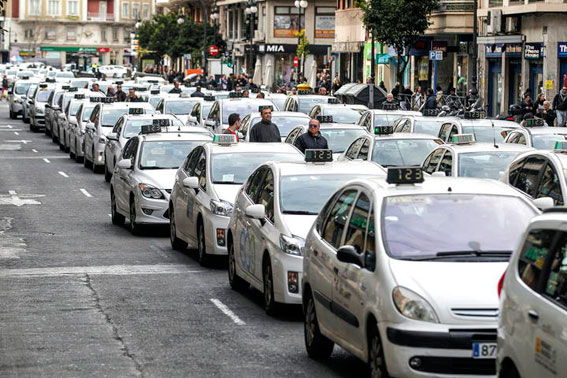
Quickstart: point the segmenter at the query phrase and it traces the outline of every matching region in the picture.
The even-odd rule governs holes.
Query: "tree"
[[[309,44],[309,42],[306,35],[305,29],[300,29],[302,30],[298,32],[296,31],[294,32],[294,36],[298,38],[298,43],[296,51],[296,54],[299,59],[301,59],[301,65],[303,73],[304,73],[304,68],[305,56],[307,53],[307,48]],[[299,76],[298,79],[299,81]]]
[[[403,75],[409,61],[409,50],[425,32],[430,25],[429,16],[438,6],[437,0],[368,0],[367,2],[361,1],[359,4],[363,11],[363,16],[362,20],[367,30],[373,37],[377,41],[385,45],[393,47],[396,51],[397,55],[396,76],[398,82],[403,83]]]

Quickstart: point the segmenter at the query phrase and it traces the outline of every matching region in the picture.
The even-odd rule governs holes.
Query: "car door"
[[[178,170],[175,182],[176,188],[176,193],[174,206],[175,212],[174,210],[177,232],[183,236],[185,241],[191,239],[190,230],[191,220],[193,216],[195,203],[194,199],[195,189],[185,187],[183,180],[194,175],[195,168],[203,151],[203,147],[196,147],[190,154],[181,170]]]
[[[449,123],[446,123],[442,125],[439,132],[438,137],[445,142],[446,142],[453,124]]]
[[[539,155],[533,155],[526,159],[526,160],[519,172],[514,182],[509,182],[512,186],[533,198],[535,198],[536,192],[539,185],[539,181],[540,175],[546,163],[546,159]]]
[[[364,161],[369,160],[371,160],[372,156],[371,151],[371,138],[364,138],[364,141],[360,149],[356,158]]]
[[[210,198],[207,193],[207,176],[208,164],[206,151],[201,147],[200,153],[192,170],[191,175],[198,178],[199,185],[199,189],[193,189],[188,191],[188,197],[187,226],[185,229],[187,230],[187,234],[191,242],[197,242],[197,223],[199,214],[204,215],[205,207],[210,207]]]
[[[132,169],[121,168],[117,167],[114,173],[114,184],[115,188],[114,189],[116,204],[119,210],[125,214],[129,214],[129,190],[128,186],[129,174],[131,173]],[[125,147],[122,159],[126,159],[130,160],[134,163],[138,145],[138,138],[131,138],[128,142]]]
[[[534,198],[548,197],[553,198],[555,206],[562,206],[564,202],[563,197],[563,191],[561,187],[561,182],[558,175],[557,170],[550,161],[548,161],[539,180],[539,184]]]
[[[116,140],[106,139],[105,154],[105,163],[109,169],[113,169],[117,148],[118,150],[119,138],[119,130],[121,130],[124,121],[121,117],[117,122],[112,131],[116,136]]]
[[[364,338],[364,308],[366,304],[367,289],[371,286],[371,281],[373,266],[363,268],[353,264],[339,262],[335,257],[334,263],[336,267],[335,274],[336,279],[333,288],[333,310],[342,322],[342,326],[338,328],[337,332],[341,338],[351,345],[361,346]],[[349,216],[348,225],[345,229],[343,245],[351,245],[363,256],[374,253],[374,219],[371,215],[372,206],[371,196],[361,191]]]

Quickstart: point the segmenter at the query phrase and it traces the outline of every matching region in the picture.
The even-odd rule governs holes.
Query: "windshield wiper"
[[[214,184],[230,184],[241,185],[241,183],[239,183],[232,181],[213,181]]]
[[[308,211],[298,210],[284,210],[283,212],[284,214],[301,215],[317,215],[317,213],[312,212]]]
[[[144,167],[146,166],[141,166],[140,169],[144,170],[148,170],[165,169],[175,169],[175,167],[168,167],[152,166]]]
[[[418,256],[410,256],[401,258],[404,260],[418,261],[437,260],[456,258],[475,258],[479,257],[486,258],[506,258],[506,260],[512,255],[512,251],[503,250],[499,251],[484,251],[464,250],[462,251],[447,251],[439,252],[434,255]]]

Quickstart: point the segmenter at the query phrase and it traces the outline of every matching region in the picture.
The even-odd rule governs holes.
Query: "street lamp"
[[[253,55],[254,49],[253,42],[253,38],[255,22],[255,15],[259,9],[256,6],[256,0],[249,0],[246,7],[244,12],[249,16],[249,23],[250,27],[249,42],[250,42],[249,49],[249,73],[252,73],[254,65],[253,64]]]
[[[294,4],[296,8],[300,9],[299,10],[298,21],[298,46],[301,42],[301,38],[299,34],[300,34],[301,30],[301,18],[302,14],[307,7],[308,5],[308,1],[304,0],[296,0]],[[302,56],[301,58],[301,62],[298,66],[297,77],[298,83],[300,79],[300,75],[301,71],[300,68],[304,62],[304,60]]]
[[[472,73],[471,86],[474,91],[478,92],[477,83],[478,79],[477,74],[478,47],[477,41],[478,29],[478,17],[477,13],[478,7],[478,0],[474,0],[473,5],[473,40],[472,42],[473,46],[472,63],[471,61],[473,69]]]

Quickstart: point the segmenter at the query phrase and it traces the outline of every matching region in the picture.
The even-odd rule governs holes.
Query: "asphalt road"
[[[31,133],[21,119],[9,120],[6,102],[0,104],[0,377],[358,377],[366,375],[365,365],[336,346],[330,361],[319,362],[309,359],[304,348],[301,308],[290,308],[274,319],[263,312],[261,294],[251,289],[245,293],[234,292],[229,287],[225,261],[219,260],[210,268],[201,268],[190,251],[183,253],[170,249],[167,229],[148,228],[143,237],[133,237],[126,228],[111,225],[109,188],[102,175],[93,173],[73,161],[42,133]]]

